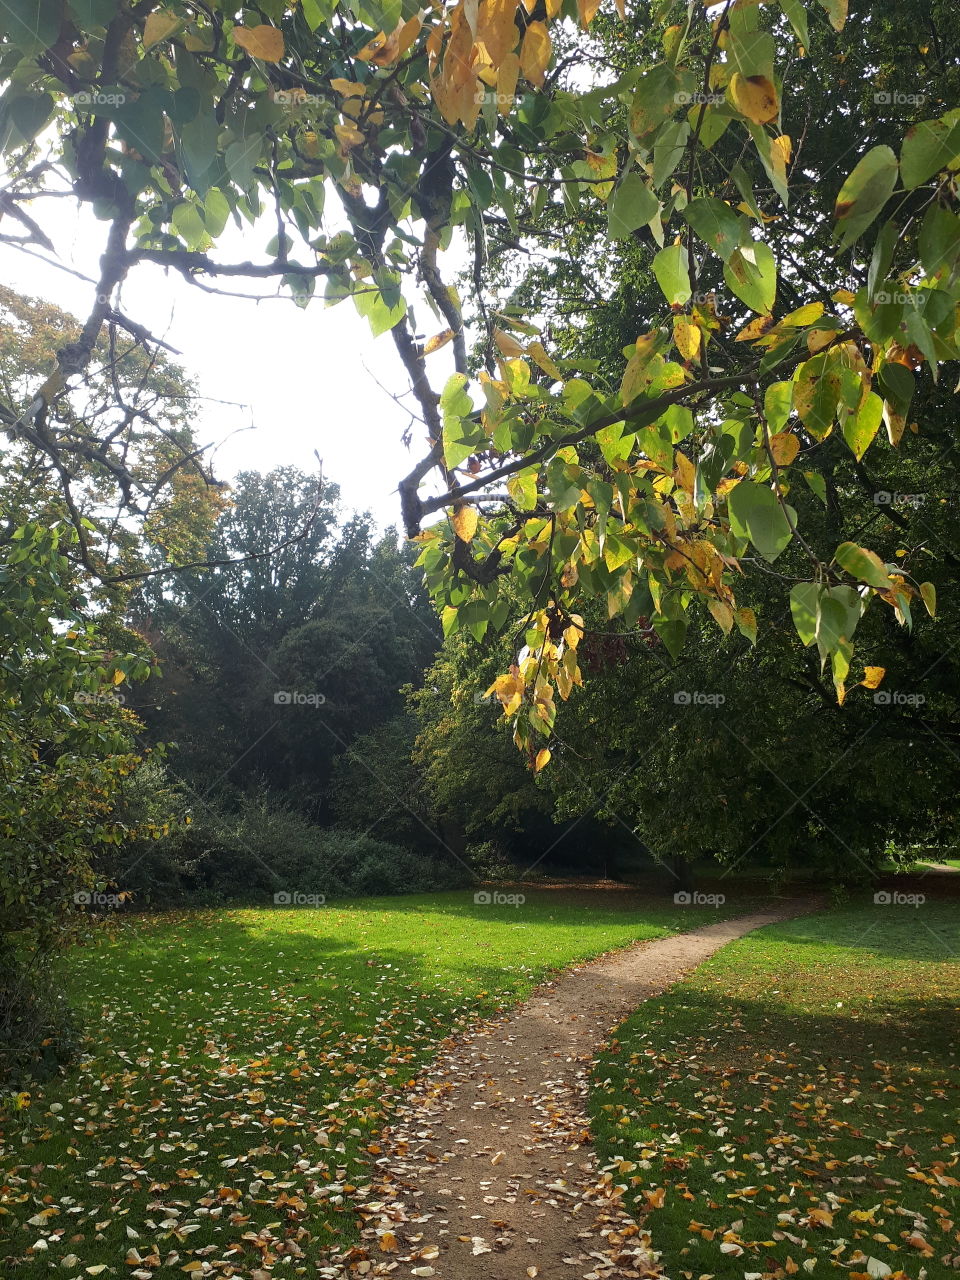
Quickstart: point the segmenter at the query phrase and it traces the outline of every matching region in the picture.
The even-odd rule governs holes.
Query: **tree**
[[[195,282],[240,277],[275,281],[306,306],[319,279],[330,302],[350,295],[375,332],[390,331],[421,409],[428,449],[399,487],[406,533],[422,542],[422,562],[448,631],[504,628],[518,591],[524,599],[525,645],[496,690],[531,763],[544,765],[557,710],[581,679],[575,651],[587,603],[599,599],[631,628],[646,615],[669,653],[679,655],[692,618],[708,609],[723,631],[756,629],[740,577],[783,568],[801,644],[815,646],[841,702],[861,671],[853,637],[867,611],[885,608],[908,627],[916,605],[935,611],[935,591],[910,558],[887,558],[848,535],[823,552],[807,538],[797,497],[804,472],[841,515],[844,494],[819,467],[839,447],[861,464],[884,428],[898,448],[928,385],[955,359],[960,250],[955,184],[960,115],[937,100],[957,75],[943,36],[950,11],[942,4],[922,8],[921,82],[885,116],[869,109],[864,78],[842,100],[842,119],[824,124],[829,92],[794,93],[794,86],[831,85],[845,61],[899,84],[893,50],[915,41],[913,6],[884,6],[879,23],[847,24],[847,0],[682,7],[667,0],[622,16],[628,33],[642,34],[643,61],[612,77],[576,75],[589,60],[597,3],[548,5],[545,12],[489,0],[421,16],[409,6],[305,4],[195,11],[186,4],[82,7],[42,0],[37,24],[7,17],[9,84],[1,104],[11,173],[3,205],[25,243],[46,244],[34,215],[63,173],[108,224],[94,303],[81,332],[15,425],[55,462],[64,450],[48,419],[60,386],[86,369],[101,330],[131,330],[112,302],[127,273],[152,263]],[[530,315],[494,315],[485,292],[484,258],[490,231],[556,252],[548,217],[562,207],[566,219],[602,224],[583,260],[598,264],[602,288],[621,270],[620,243],[650,237],[646,261],[660,291],[655,310],[638,318],[620,371],[550,352]],[[454,237],[474,248],[474,309],[486,333],[487,358],[472,382],[461,306],[439,273],[438,253]],[[269,211],[270,240],[260,261],[224,262],[210,252],[228,218],[254,223]],[[443,328],[425,341],[407,296],[417,276]],[[820,134],[854,139],[851,156],[829,168],[807,143]],[[432,353],[449,343],[457,370],[437,391],[430,378]],[[340,212],[324,213],[326,193],[336,193]],[[553,61],[554,36],[567,58]]]
[[[326,817],[327,788],[334,759],[359,735],[394,716],[402,708],[401,686],[419,681],[439,642],[438,625],[413,568],[409,549],[399,552],[394,530],[374,540],[368,516],[343,517],[336,485],[288,466],[263,474],[245,471],[235,481],[229,503],[201,555],[219,568],[177,576],[170,583],[145,582],[134,605],[137,624],[162,660],[164,676],[151,687],[141,711],[154,738],[178,743],[176,768],[201,792],[221,780],[234,787],[263,781],[284,792],[309,813]],[[274,549],[271,555],[247,554],[262,546]]]
[[[135,745],[136,719],[121,703],[119,691],[130,680],[145,679],[151,668],[140,654],[109,651],[72,584],[67,550],[73,537],[70,525],[50,528],[27,523],[13,531],[0,570],[0,743],[0,1051],[0,1074],[14,1073],[41,1055],[56,1060],[62,1019],[49,959],[81,920],[81,906],[103,891],[92,871],[92,857],[100,847],[120,841],[126,835],[114,812],[125,778],[138,766],[141,757]]]

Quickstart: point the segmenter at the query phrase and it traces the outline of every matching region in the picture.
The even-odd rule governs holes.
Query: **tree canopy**
[[[594,605],[630,630],[645,619],[669,655],[680,655],[692,619],[710,615],[722,634],[758,635],[749,581],[773,575],[794,623],[796,652],[814,648],[841,704],[857,682],[873,689],[884,676],[868,649],[853,650],[864,617],[881,609],[909,629],[920,609],[935,614],[937,545],[892,547],[856,514],[864,492],[885,493],[867,468],[941,428],[957,351],[960,129],[950,11],[944,4],[848,6],[847,0],[625,5],[609,13],[594,0],[462,0],[422,12],[409,3],[264,2],[245,6],[45,0],[3,17],[1,139],[9,161],[2,199],[6,241],[49,255],[44,203],[71,191],[105,224],[90,313],[21,410],[6,407],[7,427],[70,475],[56,404],[89,364],[102,334],[151,339],[118,305],[117,290],[131,271],[164,267],[204,290],[246,277],[288,291],[298,306],[350,298],[376,334],[388,331],[403,360],[425,433],[424,453],[398,485],[405,533],[421,542],[421,563],[447,632],[516,632],[520,649],[492,686],[535,768],[548,762],[557,703],[583,681],[577,650]],[[623,345],[553,338],[553,299],[527,279],[504,291],[510,249],[544,263],[572,261],[573,319],[590,339],[584,298],[596,299],[598,322]],[[231,219],[265,240],[248,261],[229,261],[217,248]],[[103,432],[87,453],[120,480],[128,468],[113,436]],[[807,513],[822,503],[830,537],[815,538]]]

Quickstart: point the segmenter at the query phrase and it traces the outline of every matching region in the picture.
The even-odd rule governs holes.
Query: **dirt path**
[[[657,1275],[659,1270],[649,1236],[626,1214],[611,1176],[599,1169],[590,1140],[586,1098],[592,1061],[616,1024],[648,998],[662,992],[728,942],[762,926],[811,909],[811,902],[785,901],[770,909],[633,947],[564,972],[504,1019],[450,1045],[411,1092],[396,1121],[381,1139],[379,1201],[370,1202],[363,1244],[326,1274],[341,1275],[343,1264],[365,1275],[434,1276],[439,1280],[508,1280]]]

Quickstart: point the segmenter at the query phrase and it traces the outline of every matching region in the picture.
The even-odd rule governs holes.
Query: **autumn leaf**
[[[552,48],[551,40],[545,24],[539,21],[530,22],[525,34],[520,55],[520,66],[522,74],[529,82],[537,87],[542,87],[547,69],[550,63]]]
[[[266,24],[253,27],[236,26],[233,30],[233,37],[236,43],[252,56],[271,63],[277,63],[283,58],[285,49],[283,34],[278,28]]]
[[[757,124],[764,124],[775,120],[779,113],[779,102],[776,89],[770,80],[760,75],[745,77],[736,71],[731,78],[729,86],[730,97],[737,110],[748,119]]]
[[[454,508],[452,519],[456,535],[462,542],[469,543],[475,535],[478,526],[479,516],[477,508],[467,503],[464,503]]]

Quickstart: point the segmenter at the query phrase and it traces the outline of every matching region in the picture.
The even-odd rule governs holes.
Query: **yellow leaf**
[[[362,83],[349,81],[343,78],[339,77],[330,80],[331,87],[338,93],[346,97],[364,97],[367,88]]]
[[[414,15],[398,28],[398,40],[397,57],[402,56],[411,47],[422,28],[422,21],[419,15]]]
[[[692,495],[694,488],[696,471],[694,465],[688,457],[680,451],[676,450],[674,456],[675,465],[674,478],[679,487]]]
[[[654,1209],[658,1209],[663,1207],[665,1200],[665,1188],[655,1188],[654,1190],[644,1190],[644,1197],[649,1208]]]
[[[620,18],[622,22],[626,23],[626,17],[625,0],[615,0],[616,7]]]
[[[836,334],[833,330],[813,329],[807,334],[806,341],[809,354],[814,355],[828,346],[836,339]]]
[[[771,162],[774,170],[781,179],[786,179],[786,167],[792,156],[792,141],[789,135],[784,134],[772,139],[770,146]]]
[[[825,308],[823,302],[813,302],[800,307],[789,313],[778,322],[778,327],[789,327],[796,328],[805,327],[812,324],[823,315]]]
[[[733,612],[727,604],[715,599],[709,599],[708,608],[711,614],[725,635],[729,634],[732,628],[734,620]]]
[[[397,1252],[399,1248],[399,1243],[397,1237],[391,1232],[388,1231],[381,1234],[378,1238],[378,1243],[380,1251],[390,1253]]]
[[[865,677],[860,683],[869,690],[874,690],[878,688],[884,678],[885,672],[885,668],[878,666],[865,666]]]
[[[502,115],[509,114],[510,107],[515,99],[517,82],[520,74],[520,60],[516,52],[508,52],[504,58],[497,73],[496,86],[498,98],[498,113]]]
[[[558,380],[562,380],[562,372],[547,353],[541,342],[537,340],[529,343],[527,347],[527,354],[532,357],[542,370],[550,376]]]
[[[775,462],[780,466],[790,465],[798,455],[800,446],[799,441],[792,432],[786,431],[770,436],[770,449]]]
[[[363,142],[363,136],[361,132],[352,125],[342,124],[338,124],[334,126],[334,130],[341,144],[341,149],[344,153]]]
[[[284,39],[281,30],[267,24],[252,27],[236,26],[233,31],[234,41],[252,56],[267,62],[275,63],[281,61],[285,50]]]
[[[839,289],[831,295],[833,301],[846,306],[852,306],[855,301],[855,296],[849,289]]]
[[[355,55],[358,60],[367,62],[376,59],[378,54],[382,52],[388,44],[389,38],[385,32],[381,31],[376,35]]]
[[[763,76],[744,77],[739,72],[735,72],[731,79],[729,87],[730,96],[737,110],[748,119],[757,124],[768,123],[776,119],[779,113],[779,103],[775,87],[770,80]]]
[[[697,324],[685,317],[677,315],[674,319],[673,326],[674,342],[684,359],[699,362],[702,338],[701,332]]]
[[[529,25],[524,37],[520,55],[520,64],[522,73],[529,82],[537,87],[542,87],[547,69],[550,63],[552,48],[551,40],[545,24],[536,20]]]
[[[534,772],[538,773],[549,763],[552,753],[548,748],[542,748],[537,754],[534,765]]]
[[[145,22],[143,36],[143,48],[147,49],[164,40],[180,27],[180,18],[168,10],[160,10],[148,15]]]
[[[588,28],[599,8],[599,0],[577,0],[580,22],[584,29]]]
[[[431,354],[447,345],[453,339],[454,334],[452,329],[448,328],[429,338],[424,346],[423,353],[425,356]]]
[[[498,68],[507,56],[515,47],[519,34],[515,19],[517,0],[482,0],[478,18],[476,41],[484,46],[493,66]]]
[[[126,679],[124,671],[118,669],[114,671],[112,681],[114,686],[121,684]]]
[[[454,508],[452,520],[456,535],[462,542],[469,543],[473,538],[477,529],[479,517],[477,509],[469,504],[462,504]]]
[[[735,341],[740,342],[754,341],[764,336],[772,324],[772,317],[767,315],[754,318],[736,335]]]
[[[502,355],[509,359],[515,357],[524,355],[526,350],[509,334],[499,328],[494,328],[493,333],[494,342]]]

